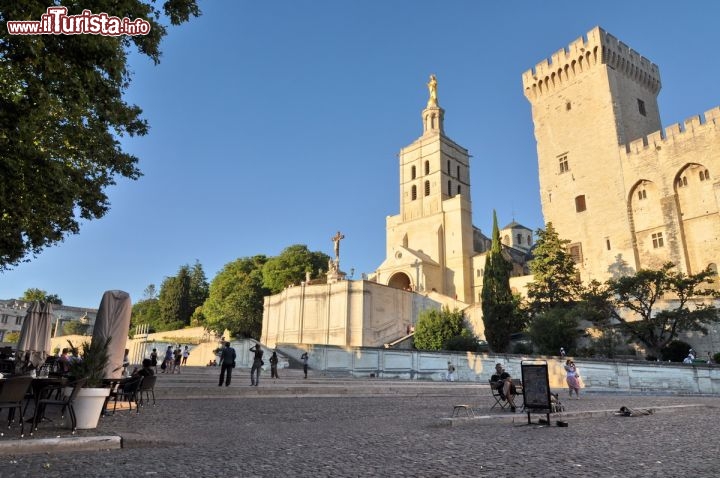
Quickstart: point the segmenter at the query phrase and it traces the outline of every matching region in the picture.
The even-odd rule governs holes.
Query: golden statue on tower
[[[435,74],[430,74],[430,80],[427,84],[429,92],[429,99],[426,107],[438,107],[437,90],[437,80]]]

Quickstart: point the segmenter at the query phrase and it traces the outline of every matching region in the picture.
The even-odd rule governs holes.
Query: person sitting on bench
[[[504,370],[502,364],[498,363],[495,365],[496,373],[491,376],[491,386],[498,391],[502,399],[507,401],[512,412],[516,412],[516,407],[514,401],[514,399],[517,394],[515,385],[512,383],[512,379],[509,373]]]

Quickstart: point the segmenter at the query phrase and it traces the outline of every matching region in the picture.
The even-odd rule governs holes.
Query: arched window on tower
[[[425,161],[424,166],[424,173],[425,175],[429,175],[430,173],[430,166],[429,161]]]
[[[424,192],[425,196],[429,196],[430,194],[430,183],[429,181],[425,181],[424,186]]]
[[[518,245],[521,245],[522,243],[522,236],[519,232],[516,236]]]
[[[417,198],[417,186],[415,185],[413,185],[411,189],[411,200],[416,200]]]
[[[416,177],[416,168],[417,167],[413,166],[411,168],[411,179],[415,179]]]
[[[448,180],[447,183],[447,192],[448,196],[452,196],[452,191],[451,186],[452,188],[451,180]]]
[[[447,174],[450,175],[451,175],[451,164],[450,160],[447,160]]]
[[[459,181],[460,178],[460,166],[457,166],[457,177]]]

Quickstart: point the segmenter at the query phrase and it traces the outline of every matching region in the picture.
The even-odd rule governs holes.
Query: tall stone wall
[[[439,304],[428,297],[369,281],[341,281],[335,284],[305,285],[291,287],[278,294],[265,298],[261,343],[273,348],[277,343],[325,344],[343,346],[381,346],[407,334],[408,327],[415,325],[419,313],[426,308],[439,308]]]

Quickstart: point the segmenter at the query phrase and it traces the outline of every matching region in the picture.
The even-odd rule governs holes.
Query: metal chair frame
[[[117,405],[118,399],[127,400],[131,411],[132,411],[132,403],[135,402],[136,408],[136,413],[139,413],[138,394],[139,390],[144,378],[142,375],[138,377],[134,377],[126,381],[119,384],[115,391],[110,393],[114,397],[113,414],[115,414]]]
[[[0,384],[0,409],[8,408],[8,430],[15,418],[15,410],[17,409],[20,413],[20,422],[21,426],[20,435],[24,437],[23,403],[28,390],[29,390],[33,379],[29,376],[20,376],[11,378],[4,380]]]
[[[149,403],[150,395],[152,395],[153,405],[155,407],[156,403],[154,392],[154,388],[157,380],[157,376],[153,375],[151,376],[145,376],[138,388],[139,402],[141,406],[144,406],[145,398]]]
[[[38,423],[44,418],[45,411],[48,405],[55,406],[61,406],[61,417],[64,417],[65,410],[67,409],[71,418],[72,434],[75,434],[77,426],[76,418],[74,408],[74,402],[80,390],[85,384],[87,380],[84,378],[66,385],[73,388],[72,392],[67,396],[59,398],[46,398],[38,400],[33,418],[31,433],[32,437],[33,431],[37,430]]]

